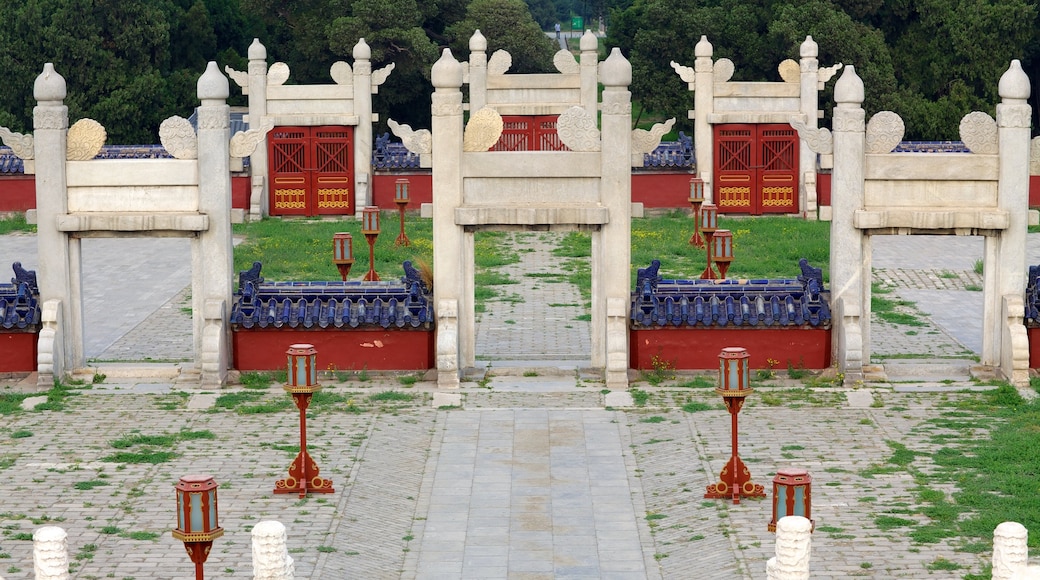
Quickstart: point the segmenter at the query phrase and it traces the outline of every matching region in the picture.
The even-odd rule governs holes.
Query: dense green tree
[[[478,28],[487,40],[487,51],[489,56],[498,50],[504,50],[512,56],[511,73],[553,72],[552,57],[559,47],[554,40],[549,39],[532,18],[523,0],[473,0],[469,6],[465,19],[449,27],[449,34],[453,39],[451,45],[453,52],[459,59],[468,58],[470,37]]]

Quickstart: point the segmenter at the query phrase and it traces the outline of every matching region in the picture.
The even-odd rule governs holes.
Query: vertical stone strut
[[[355,208],[356,213],[365,207],[372,205],[372,179],[371,162],[373,134],[372,94],[378,89],[372,84],[371,49],[362,37],[353,48],[353,101],[358,120],[354,136]]]
[[[255,37],[248,49],[248,113],[251,126],[258,127],[267,113],[267,50]],[[249,214],[252,218],[258,219],[268,216],[268,185],[269,181],[267,149],[266,142],[256,148],[250,157],[250,166],[252,175]]]

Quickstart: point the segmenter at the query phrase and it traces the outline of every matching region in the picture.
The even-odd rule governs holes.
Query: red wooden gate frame
[[[489,150],[494,151],[564,151],[569,150],[558,137],[556,130],[557,115],[543,116],[515,116],[503,116],[503,131],[499,141]]]
[[[354,208],[353,126],[316,126],[312,127],[278,127],[271,131],[268,140],[268,153],[270,176],[270,215],[330,215],[353,214]]]
[[[767,213],[798,213],[798,139],[796,131],[786,124],[726,124],[714,126],[714,200],[720,212],[760,214]]]

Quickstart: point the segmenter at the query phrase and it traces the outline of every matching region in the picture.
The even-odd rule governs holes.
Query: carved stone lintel
[[[69,562],[67,540],[67,534],[65,530],[55,526],[45,526],[38,529],[33,535],[33,559],[36,580],[69,580]]]
[[[580,74],[580,66],[573,54],[566,50],[559,50],[554,56],[553,60],[555,68],[561,73],[566,74]]]
[[[274,120],[267,118],[262,121],[258,127],[242,132],[237,132],[230,140],[229,153],[231,157],[242,158],[252,155],[258,144],[263,143],[267,134],[274,128]]]
[[[0,140],[6,145],[11,148],[14,155],[21,159],[26,160],[34,158],[34,139],[32,134],[23,134],[15,133],[4,127],[0,127]]]
[[[1031,125],[1031,115],[1032,111],[1030,105],[1000,103],[996,107],[996,121],[999,127],[1006,128],[1029,128]]]
[[[337,85],[353,85],[353,71],[348,63],[341,61],[336,61],[330,68],[330,76]]]
[[[225,65],[225,71],[230,79],[231,78],[239,88],[247,89],[249,80],[247,72],[239,71],[236,70],[229,65]]]
[[[791,59],[786,59],[778,65],[778,72],[785,83],[797,83],[800,79],[800,67],[798,63]]]
[[[891,152],[903,139],[905,128],[904,122],[896,113],[889,111],[880,111],[871,118],[866,127],[866,153],[882,154]]]
[[[269,67],[267,75],[268,86],[279,86],[285,83],[288,79],[290,75],[290,70],[287,64],[283,62],[276,62]]]
[[[834,132],[865,132],[865,111],[861,108],[842,108],[840,105],[834,108],[832,125]]]
[[[431,111],[433,116],[461,116],[463,113],[461,91],[455,90],[449,93],[443,93],[439,91],[435,91],[432,96],[432,102]]]
[[[391,63],[377,70],[372,73],[372,87],[374,88],[382,85],[396,67],[396,63]]]
[[[695,82],[695,68],[682,65],[674,61],[670,61],[670,65],[680,77],[683,81],[691,84]]]
[[[731,79],[735,69],[734,64],[729,58],[719,58],[714,65],[714,79],[716,83],[723,83],[727,82]]]
[[[488,62],[487,69],[489,75],[503,75],[508,71],[512,64],[511,55],[504,50],[496,50],[491,56]]]
[[[500,138],[503,128],[502,116],[492,108],[484,107],[472,115],[469,122],[465,128],[463,144],[463,150],[467,152],[481,152],[489,150]]]
[[[104,145],[107,138],[107,133],[101,124],[91,119],[81,119],[71,126],[67,135],[67,160],[89,160],[95,158]]]
[[[825,128],[811,128],[797,118],[792,118],[790,121],[791,126],[796,129],[800,137],[808,146],[813,152],[821,154],[829,154],[833,153],[833,139],[830,131]]]
[[[960,124],[960,133],[961,139],[972,153],[981,154],[998,154],[998,138],[996,121],[986,113],[979,111],[975,111],[964,116]]]
[[[557,125],[557,132],[562,142],[573,151],[582,151],[586,152],[599,151],[601,146],[601,140],[600,133],[596,125],[596,119],[587,113],[584,108],[575,106],[563,112],[558,118]]]
[[[224,106],[206,107],[207,106],[197,108],[197,125],[199,130],[204,130],[227,129],[229,126],[229,114],[230,110],[228,106]]]
[[[198,159],[197,137],[194,129],[188,120],[179,116],[174,116],[162,121],[159,131],[160,142],[166,150],[176,159]]]

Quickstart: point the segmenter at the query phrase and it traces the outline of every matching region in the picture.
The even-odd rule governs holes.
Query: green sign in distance
[[[580,16],[573,16],[571,22],[571,26],[572,30],[579,30],[579,31],[583,29],[583,18]]]

